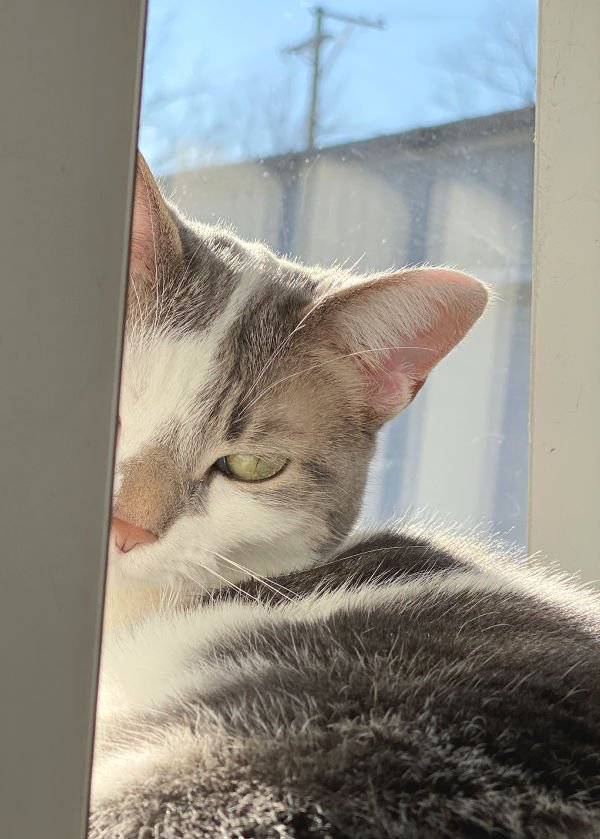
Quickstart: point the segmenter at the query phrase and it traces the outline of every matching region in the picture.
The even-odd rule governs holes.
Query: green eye
[[[225,474],[241,481],[250,482],[257,482],[266,480],[275,476],[285,467],[287,461],[284,457],[276,456],[271,457],[254,455],[238,454],[222,457],[215,463],[215,467]]]

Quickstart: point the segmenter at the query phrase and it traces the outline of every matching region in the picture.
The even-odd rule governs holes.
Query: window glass
[[[364,507],[364,517],[373,522],[422,511],[505,534],[524,544],[526,529],[527,457],[536,19],[536,0],[418,0],[340,1],[320,15],[308,1],[268,0],[255,5],[238,0],[220,4],[150,0],[140,144],[152,168],[163,177],[166,190],[187,213],[205,222],[225,221],[246,238],[259,238],[281,252],[311,263],[342,263],[364,272],[426,262],[455,266],[479,276],[493,287],[497,297],[486,318],[433,375],[412,406],[382,431]],[[314,85],[317,36],[320,30],[318,74]]]

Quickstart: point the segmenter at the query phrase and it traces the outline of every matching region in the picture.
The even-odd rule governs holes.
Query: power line
[[[307,150],[311,151],[315,150],[315,139],[318,128],[320,85],[323,77],[322,70],[322,60],[321,49],[326,40],[331,40],[334,36],[324,30],[324,23],[327,19],[339,21],[354,26],[367,27],[382,30],[385,25],[382,19],[375,20],[366,18],[362,16],[354,17],[330,11],[321,6],[316,6],[311,9],[315,21],[313,35],[308,39],[285,49],[285,53],[296,54],[309,53],[311,66],[310,83],[310,94],[306,125],[306,142]]]

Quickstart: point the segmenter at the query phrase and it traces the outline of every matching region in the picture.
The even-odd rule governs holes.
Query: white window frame
[[[0,473],[2,477],[0,588],[0,828],[3,837],[81,839],[85,834],[112,465],[131,198],[146,0],[105,0],[83,3],[78,0],[24,0],[0,5],[0,101],[2,105],[0,235],[2,297],[0,307]]]
[[[589,582],[600,577],[600,307],[600,52],[597,41],[600,30],[600,3],[596,0],[540,0],[537,109],[536,122],[532,311],[532,343],[530,417],[529,551],[542,553],[568,572],[579,572]]]
[[[71,0],[26,0],[0,6],[0,100],[3,104],[0,241],[3,295],[0,310],[0,473],[2,477],[0,591],[0,788],[3,835],[29,839],[47,836],[83,839],[85,828],[101,616],[131,196],[146,0],[110,0],[84,4]],[[595,577],[600,528],[596,507],[600,496],[600,329],[600,201],[600,54],[595,43],[600,26],[599,0],[541,0],[536,163],[530,469],[530,546],[558,560],[562,566]]]

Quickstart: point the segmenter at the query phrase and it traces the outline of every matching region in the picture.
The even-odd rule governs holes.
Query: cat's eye
[[[287,463],[287,459],[281,456],[263,456],[247,454],[232,454],[218,459],[215,464],[215,468],[227,475],[238,480],[248,482],[256,482],[268,480],[281,472]]]

